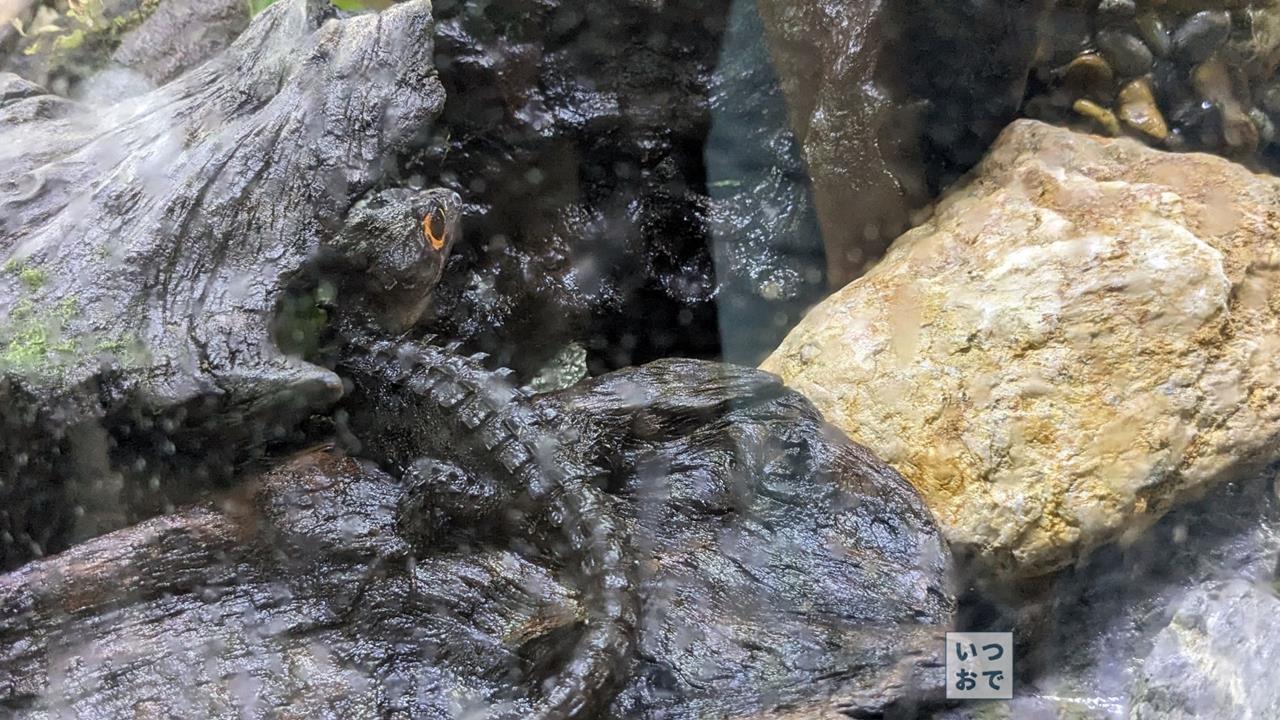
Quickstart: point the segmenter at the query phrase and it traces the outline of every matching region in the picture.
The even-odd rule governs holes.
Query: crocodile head
[[[427,307],[432,290],[440,279],[446,259],[458,234],[461,201],[456,193],[443,189],[412,190],[396,188],[372,191],[353,206],[342,229],[322,252],[326,257],[323,264],[331,271],[338,270],[333,282],[340,287],[341,304],[334,306],[340,315],[349,308],[357,308],[372,315],[377,325],[389,333],[403,332],[416,324]]]

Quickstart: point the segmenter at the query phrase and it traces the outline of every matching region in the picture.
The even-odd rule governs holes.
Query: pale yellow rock
[[[1026,120],[1009,126],[965,184],[940,203],[931,221],[901,236],[878,267],[815,307],[763,366],[812,399],[828,419],[897,467],[921,491],[953,543],[1016,575],[1032,576],[1067,566],[1095,546],[1141,531],[1171,507],[1222,482],[1247,475],[1280,456],[1280,181],[1211,155],[1163,153],[1128,139],[1103,139]]]

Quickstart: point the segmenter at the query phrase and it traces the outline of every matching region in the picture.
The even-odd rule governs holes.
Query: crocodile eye
[[[448,224],[443,211],[439,208],[435,208],[423,218],[422,225],[424,235],[432,249],[437,251],[441,250],[446,246],[448,238]]]

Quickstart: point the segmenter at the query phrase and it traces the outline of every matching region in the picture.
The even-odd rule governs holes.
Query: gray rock
[[[1102,0],[1098,3],[1097,10],[1098,14],[1105,20],[1110,21],[1115,21],[1133,18],[1137,11],[1137,4],[1135,0]]]
[[[8,43],[0,36],[0,70],[10,71],[60,94],[79,97],[94,94],[97,72],[113,67],[132,71],[157,86],[204,62],[226,48],[250,23],[250,4],[244,0],[94,0],[86,12],[57,14],[57,3],[44,3],[38,14],[22,13],[18,18],[29,25],[34,21],[54,23],[58,31],[15,37]]]
[[[306,416],[333,403],[343,391],[336,374],[283,353],[275,338],[277,307],[303,268],[337,236],[351,207],[384,178],[394,158],[430,127],[445,98],[433,66],[431,6],[424,0],[399,4],[382,13],[343,18],[324,0],[283,0],[265,10],[227,52],[155,91],[100,108],[73,103],[8,73],[0,76],[0,350],[0,428],[0,477],[5,510],[0,521],[0,561],[55,545],[76,511],[111,508],[120,466],[131,466],[144,484],[160,480],[166,460],[183,469],[177,475],[201,482],[201,473],[230,473],[247,454],[288,436]],[[86,536],[118,522],[118,517],[93,528],[88,518],[72,535]],[[72,478],[90,478],[78,497],[70,488]]]
[[[414,518],[396,515],[408,490],[383,473],[327,451],[295,459],[218,500],[109,534],[0,578],[0,705],[15,719],[53,718],[68,713],[104,720],[134,718],[141,710],[161,716],[236,717],[269,713],[286,702],[295,716],[454,718],[473,710],[481,717],[525,717],[542,681],[564,663],[584,631],[579,581],[560,561],[482,527],[457,529],[428,546],[404,532]],[[612,705],[599,717],[669,719],[770,715],[916,718],[942,697],[942,639],[954,612],[948,551],[918,497],[900,476],[824,423],[809,403],[764,372],[712,363],[672,360],[612,373],[561,392],[537,396],[538,411],[560,417],[569,456],[600,469],[610,504],[625,526],[637,584],[636,653]]]
[[[1142,40],[1124,31],[1113,29],[1103,29],[1096,34],[1096,41],[1099,49],[1109,61],[1118,74],[1123,77],[1131,77],[1141,75],[1150,70],[1154,62],[1153,53]]]
[[[1162,57],[1169,55],[1172,50],[1172,38],[1164,23],[1156,12],[1145,12],[1137,18],[1136,22],[1140,35],[1155,56]]]
[[[1131,709],[1131,720],[1231,720],[1280,717],[1280,685],[1276,681],[1276,669],[1280,664],[1280,599],[1271,585],[1239,579],[1197,587],[1181,604],[1169,625],[1159,634],[1136,676]]]
[[[1269,476],[1228,488],[1226,492],[1169,515],[1140,540],[1104,549],[1087,562],[1057,577],[1051,585],[1023,588],[997,601],[966,598],[958,625],[968,629],[1013,630],[1020,652],[1015,667],[1016,699],[1012,702],[996,702],[939,715],[937,720],[1067,720],[1129,720],[1135,681],[1155,640],[1188,597],[1233,577],[1260,587],[1272,581],[1280,550],[1280,508]]]
[[[1228,12],[1224,11],[1205,10],[1192,15],[1179,26],[1173,35],[1173,50],[1180,58],[1188,62],[1197,63],[1207,59],[1212,53],[1226,42],[1231,30],[1231,18]]]
[[[248,4],[245,0],[162,0],[152,14],[131,31],[122,35],[111,59],[117,64],[141,74],[157,84],[163,84],[214,56],[230,45],[249,25]]]

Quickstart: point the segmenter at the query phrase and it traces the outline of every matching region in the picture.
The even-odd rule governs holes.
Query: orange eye
[[[443,249],[447,243],[448,226],[442,210],[434,209],[422,221],[423,233],[432,249],[438,251]]]

